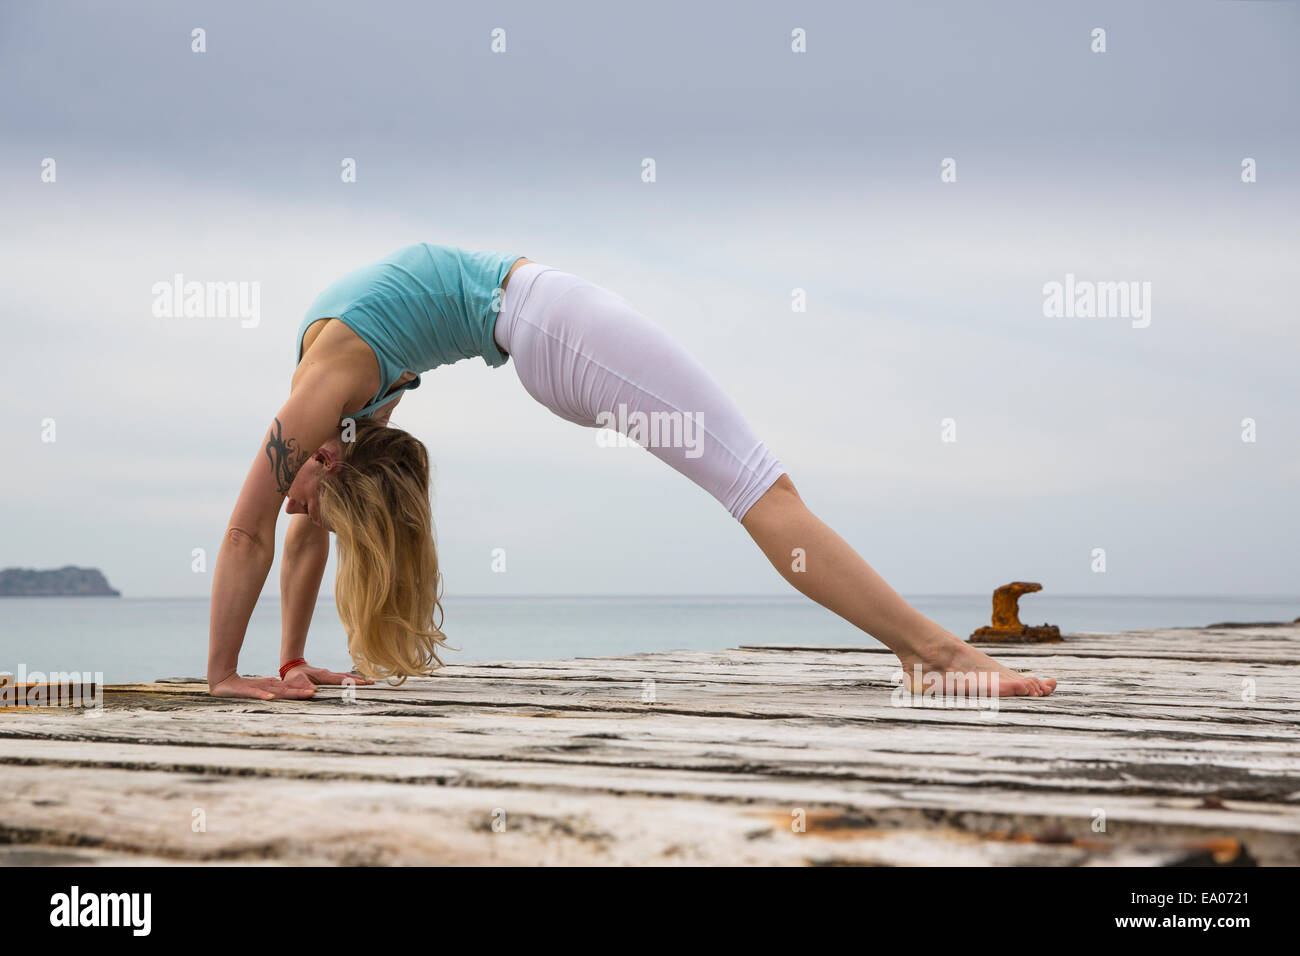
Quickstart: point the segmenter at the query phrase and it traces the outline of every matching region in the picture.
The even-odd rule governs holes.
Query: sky
[[[952,3],[785,3],[317,4],[12,2],[0,6],[0,449],[0,567],[97,566],[127,596],[206,596],[221,534],[267,425],[288,393],[298,325],[314,295],[343,273],[418,240],[524,255],[611,288],[677,337],[725,387],[787,469],[806,502],[904,594],[985,593],[1010,580],[1033,580],[1057,594],[1297,594],[1300,458],[1296,271],[1300,246],[1300,4],[1280,2]],[[427,443],[435,466],[435,522],[449,594],[772,594],[789,592],[737,523],[707,494],[639,448],[609,448],[528,398],[513,371],[473,360],[434,370],[392,417]],[[258,284],[258,318],[156,315],[154,287],[180,273],[188,281]],[[1149,289],[1145,316],[1047,315],[1044,286],[1068,280]]]

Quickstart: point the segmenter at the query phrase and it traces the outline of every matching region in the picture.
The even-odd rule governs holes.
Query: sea
[[[444,599],[444,630],[453,648],[444,654],[445,663],[611,656],[681,649],[714,650],[749,644],[877,645],[873,639],[802,596],[577,596],[457,597]],[[116,683],[205,675],[208,637],[208,598],[0,597],[0,672],[79,673]],[[1291,621],[1300,616],[1300,596],[1072,596],[1035,594],[1022,599],[1021,620],[1028,624],[1054,623],[1067,633],[1105,632],[1235,622]],[[259,602],[251,620],[240,657],[241,674],[275,674],[279,663],[280,609],[278,598],[267,596]],[[910,595],[908,600],[930,617],[962,637],[991,620],[989,595]],[[331,598],[323,598],[316,607],[305,654],[314,665],[343,670],[350,668],[345,636]]]

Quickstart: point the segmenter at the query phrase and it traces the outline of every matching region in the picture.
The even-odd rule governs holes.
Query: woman
[[[528,394],[562,417],[585,426],[616,425],[719,500],[792,586],[887,645],[898,657],[914,690],[965,694],[971,675],[986,675],[998,696],[1050,694],[1056,683],[1005,668],[910,607],[850,546],[806,508],[786,472],[717,383],[681,346],[619,296],[574,275],[516,256],[419,243],[346,275],[315,300],[302,323],[290,397],[278,412],[248,474],[219,549],[211,606],[208,682],[213,696],[310,698],[316,685],[430,674],[440,664],[439,571],[432,533],[427,451],[416,438],[386,422],[404,393],[420,385],[420,372],[474,356],[497,368],[510,358]],[[291,516],[282,564],[282,664],[280,678],[244,678],[237,675],[238,654],[250,616],[273,561],[275,526],[281,502]],[[328,553],[330,531],[337,535],[339,560],[335,597],[359,678],[309,666],[301,656]]]

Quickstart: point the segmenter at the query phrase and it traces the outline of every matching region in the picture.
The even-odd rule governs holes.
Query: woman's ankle
[[[920,663],[928,668],[941,668],[957,656],[965,642],[949,631],[935,624],[933,629],[912,642],[905,648],[894,649],[901,663],[907,666]]]

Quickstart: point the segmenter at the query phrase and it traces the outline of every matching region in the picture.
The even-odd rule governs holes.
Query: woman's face
[[[314,524],[325,528],[319,513],[319,484],[322,476],[337,469],[342,450],[341,442],[335,438],[320,446],[308,461],[301,467],[292,484],[286,497],[286,514],[307,514]]]

